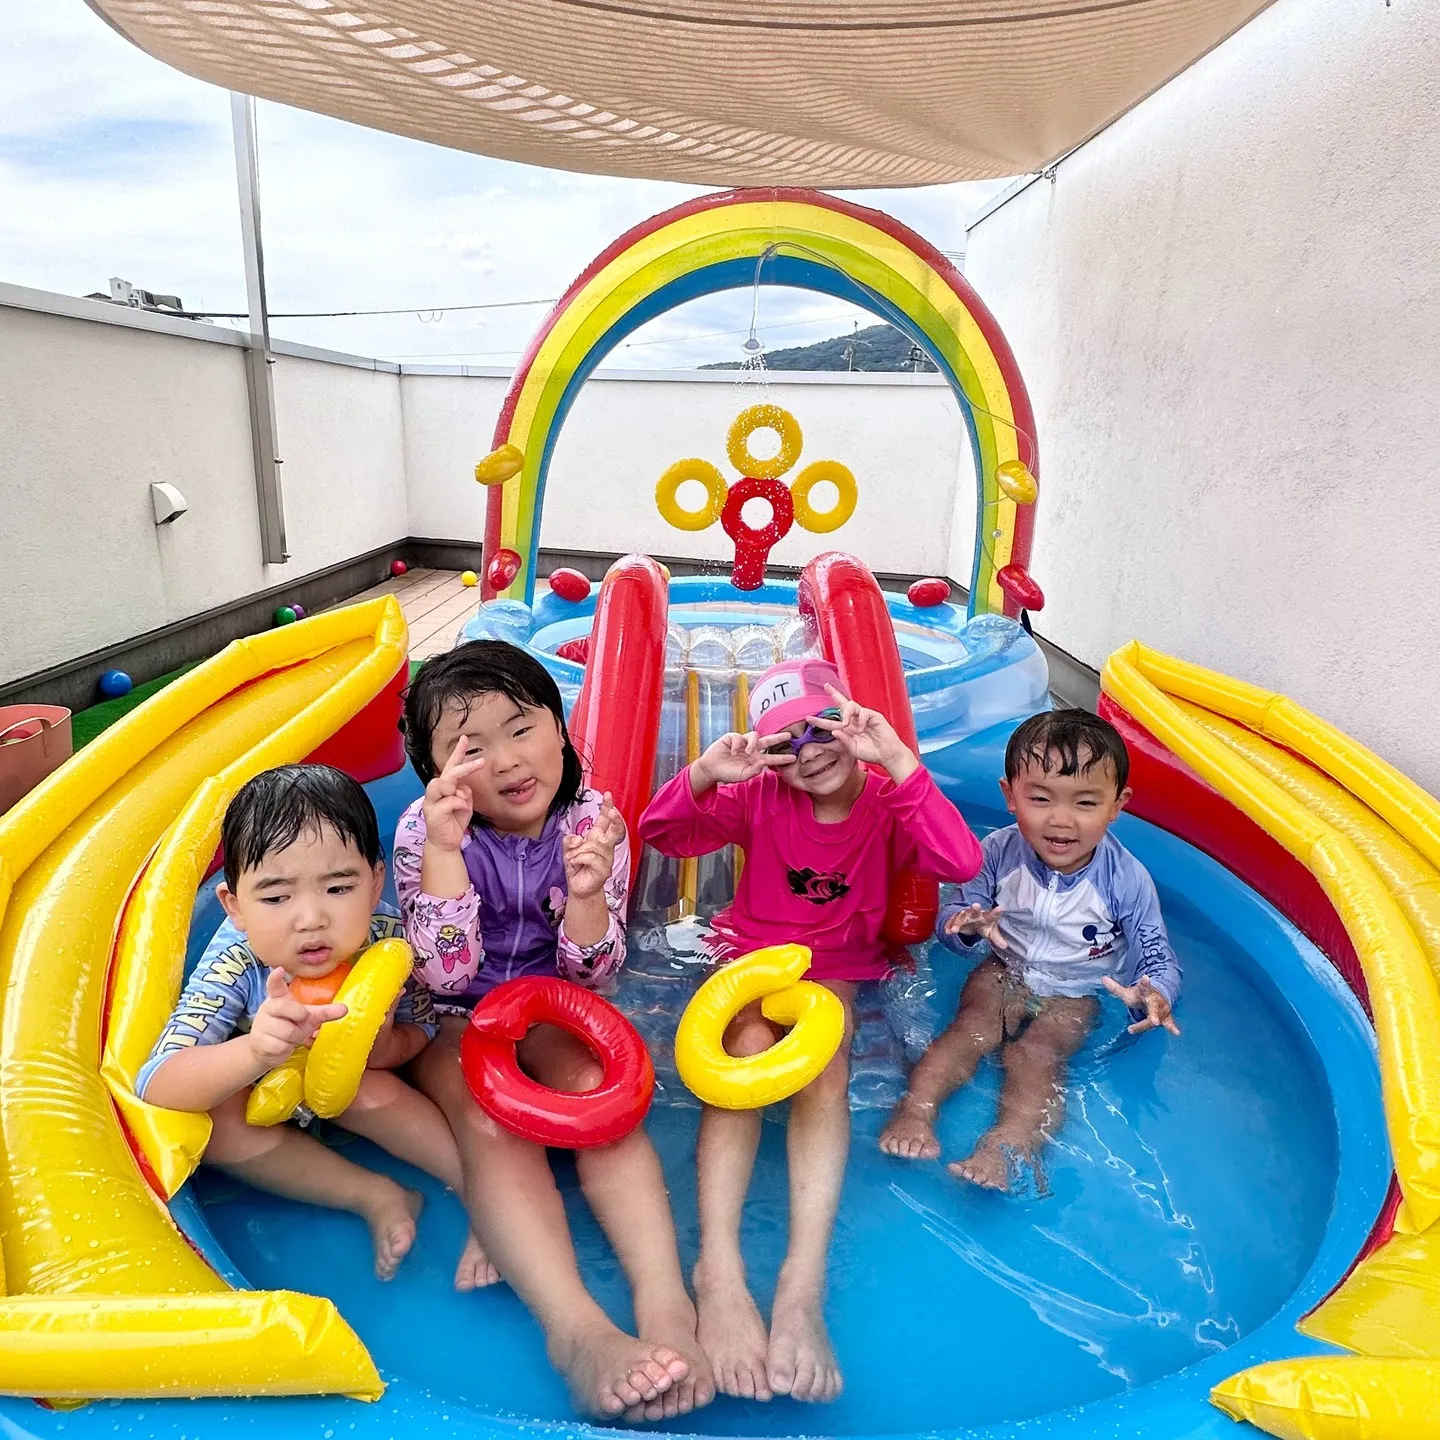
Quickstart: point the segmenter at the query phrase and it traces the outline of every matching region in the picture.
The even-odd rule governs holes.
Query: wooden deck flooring
[[[479,607],[480,587],[464,587],[459,572],[416,567],[399,577],[390,578],[346,602],[351,603],[393,593],[399,601],[409,628],[410,657],[413,662],[450,649],[461,626]]]

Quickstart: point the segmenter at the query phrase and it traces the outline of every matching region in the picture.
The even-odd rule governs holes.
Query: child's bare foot
[[[552,1362],[564,1375],[576,1408],[591,1417],[610,1419],[655,1400],[689,1375],[689,1365],[676,1350],[629,1336],[603,1318],[552,1339],[549,1348]]]
[[[413,1245],[416,1233],[416,1224],[424,1199],[417,1191],[405,1188],[383,1177],[377,1177],[385,1182],[376,1188],[374,1197],[362,1212],[371,1233],[375,1258],[375,1274],[383,1281],[390,1280]]]
[[[793,1290],[787,1285],[783,1269],[773,1308],[766,1369],[770,1388],[777,1394],[787,1394],[797,1401],[824,1403],[837,1399],[843,1387],[843,1379],[823,1319],[823,1301],[819,1291],[797,1286]]]
[[[700,1263],[693,1274],[698,1307],[698,1339],[713,1368],[714,1381],[720,1392],[734,1397],[769,1401],[773,1393],[765,1365],[770,1336],[741,1272],[727,1273]]]
[[[498,1270],[489,1259],[472,1230],[468,1235],[454,1276],[454,1287],[457,1292],[464,1293],[498,1283],[500,1276]]]
[[[710,1362],[697,1338],[697,1312],[684,1290],[653,1305],[636,1298],[637,1329],[642,1340],[662,1345],[680,1354],[689,1366],[689,1373],[656,1399],[624,1412],[627,1421],[672,1419],[709,1404],[715,1396],[715,1383]]]
[[[879,1139],[879,1147],[882,1152],[898,1158],[917,1159],[938,1159],[941,1148],[934,1132],[934,1121],[938,1107],[932,1102],[918,1100],[907,1092],[894,1110]]]
[[[947,1166],[948,1173],[958,1179],[984,1188],[1006,1193],[1011,1189],[1010,1177],[1013,1149],[992,1133],[984,1136],[970,1156]]]

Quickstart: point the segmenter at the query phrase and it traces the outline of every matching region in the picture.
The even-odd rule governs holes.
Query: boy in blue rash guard
[[[922,1056],[879,1141],[882,1152],[901,1158],[930,1159],[941,1153],[934,1126],[940,1102],[971,1079],[982,1057],[1002,1048],[1005,1077],[996,1121],[970,1156],[947,1167],[955,1177],[987,1188],[1007,1190],[1013,1160],[1031,1163],[1040,1179],[1039,1152],[1063,1120],[1065,1067],[1095,1023],[1101,987],[1123,1000],[1132,1012],[1132,1035],[1159,1027],[1179,1036],[1172,1012],[1180,991],[1180,967],[1169,942],[1154,884],[1146,870],[1108,831],[1130,797],[1128,753],[1115,727],[1085,710],[1037,714],[1016,729],[1007,748],[1002,792],[1017,823],[982,840],[983,868],[939,914],[938,937],[960,953],[984,939],[994,952],[969,975],[955,1020]]]
[[[245,1109],[252,1085],[347,1010],[343,1004],[306,1005],[289,993],[291,980],[322,978],[379,940],[402,935],[401,920],[379,905],[385,874],[375,812],[363,789],[348,775],[325,765],[290,765],[261,773],[239,789],[227,809],[222,828],[225,878],[216,891],[228,917],[209,944],[136,1082],[136,1094],[151,1104],[178,1110],[210,1112],[213,1128],[204,1161],[273,1194],[358,1214],[371,1230],[377,1276],[388,1280],[413,1244],[421,1197],[388,1177],[355,1164],[305,1133],[309,1111],[297,1111],[298,1125],[252,1126]],[[459,1189],[462,1184],[458,1149],[438,1107],[394,1073],[427,1046],[437,1027],[429,991],[411,979],[376,1038],[356,1098],[335,1123]],[[456,1288],[469,1290],[498,1278],[472,1236],[456,1270]]]

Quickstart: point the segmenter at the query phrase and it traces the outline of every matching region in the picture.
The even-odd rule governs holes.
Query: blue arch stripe
[[[536,515],[526,565],[526,600],[532,603],[549,465],[558,435],[582,386],[607,355],[640,326],[686,302],[728,290],[749,288],[755,280],[756,257],[741,256],[695,270],[665,285],[632,307],[596,342],[566,384],[547,433],[538,471],[536,490]],[[974,414],[969,399],[952,367],[919,327],[892,303],[837,269],[803,257],[780,254],[767,258],[762,271],[763,283],[813,291],[850,302],[893,324],[924,351],[948,383],[960,407],[970,441],[977,484],[977,523],[970,584],[969,614],[975,613],[983,539],[983,490],[980,483],[982,461]]]

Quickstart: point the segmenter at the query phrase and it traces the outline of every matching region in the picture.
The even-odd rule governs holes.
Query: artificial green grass
[[[71,722],[73,750],[78,751],[145,700],[194,667],[187,665],[137,686],[124,696],[107,700],[73,715]]]

